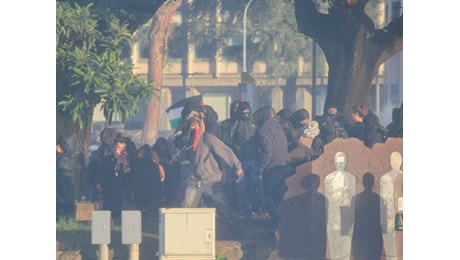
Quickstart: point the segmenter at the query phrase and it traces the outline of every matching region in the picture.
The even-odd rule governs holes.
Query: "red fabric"
[[[198,126],[196,126],[195,131],[194,141],[193,146],[193,150],[196,151],[199,137],[200,137],[200,127]]]

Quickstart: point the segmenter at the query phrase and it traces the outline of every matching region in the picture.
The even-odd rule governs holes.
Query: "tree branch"
[[[386,27],[375,31],[375,37],[382,47],[383,51],[381,57],[379,58],[379,62],[382,63],[392,56],[399,52],[403,49],[403,15],[402,15],[392,20]]]
[[[315,32],[315,28],[318,28],[321,23],[322,17],[326,16],[318,12],[312,0],[295,0],[294,3],[295,11],[295,15],[297,23],[298,31],[310,37],[314,38],[318,35]]]

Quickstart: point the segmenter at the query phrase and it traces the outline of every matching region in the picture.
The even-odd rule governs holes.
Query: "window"
[[[208,43],[204,43],[203,46],[195,46],[195,59],[212,59],[214,55],[214,51],[213,53],[214,48],[213,48],[212,44]]]
[[[149,57],[149,43],[147,42],[143,43],[140,43],[139,48],[139,59],[148,59]]]
[[[226,37],[224,40],[224,45],[222,48],[222,53],[221,55],[223,59],[231,61],[234,61],[241,57],[243,50],[243,42],[242,36],[240,37],[234,36],[232,37]]]
[[[168,43],[167,54],[169,58],[174,59],[178,59],[182,58],[182,50],[184,47],[184,42],[181,40],[182,38],[180,25],[174,25],[170,30],[168,39]]]

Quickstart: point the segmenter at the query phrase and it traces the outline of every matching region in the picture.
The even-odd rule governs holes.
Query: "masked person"
[[[255,136],[257,128],[256,124],[253,119],[251,110],[250,103],[246,101],[241,101],[237,110],[237,114],[235,122],[231,129],[231,140],[230,146],[242,164],[245,175],[243,179],[234,181],[233,183],[237,197],[238,205],[238,211],[241,217],[248,218],[252,218],[252,215],[257,213],[264,214],[265,212],[262,206],[262,198],[260,198],[260,193],[258,189],[257,174],[257,166],[256,162],[258,155],[258,149]]]
[[[289,163],[288,144],[286,135],[278,120],[275,116],[275,112],[273,108],[269,106],[265,106],[258,109],[253,115],[254,120],[258,128],[255,135],[259,151],[257,161],[257,168],[260,190],[262,193],[264,207],[269,215],[276,221],[278,216],[277,211],[278,207],[284,199],[284,193],[288,190],[284,180],[289,176],[291,171]]]
[[[216,213],[218,217],[226,226],[229,232],[237,238],[241,238],[245,235],[239,226],[238,227],[236,216],[229,204],[222,182],[222,171],[219,166],[218,161],[219,160],[235,170],[236,175],[242,178],[243,174],[242,165],[232,150],[217,137],[204,131],[204,124],[202,119],[195,113],[191,113],[186,119],[182,133],[181,139],[185,147],[181,155],[190,162],[190,174],[188,175],[183,207],[188,208],[196,208],[204,196],[210,204],[216,208]]]

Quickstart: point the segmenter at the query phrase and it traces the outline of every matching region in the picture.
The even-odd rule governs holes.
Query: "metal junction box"
[[[201,259],[199,260],[215,259],[215,208],[159,208],[159,260]]]

